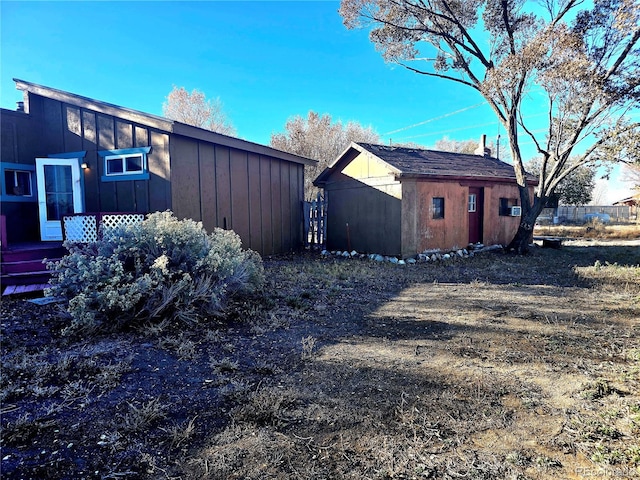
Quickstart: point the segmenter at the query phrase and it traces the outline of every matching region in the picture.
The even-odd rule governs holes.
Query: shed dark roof
[[[357,144],[398,170],[402,176],[424,176],[487,177],[509,179],[515,179],[514,167],[493,157],[413,148],[398,147],[363,143]],[[536,181],[535,177],[529,175],[529,180]]]

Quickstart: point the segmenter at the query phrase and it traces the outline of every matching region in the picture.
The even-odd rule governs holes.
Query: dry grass
[[[72,478],[97,476],[102,478],[263,479],[372,479],[413,478],[538,479],[639,478],[640,472],[640,253],[636,247],[593,247],[538,248],[528,257],[516,257],[493,253],[453,262],[400,267],[363,260],[323,259],[311,256],[272,259],[266,263],[268,287],[261,301],[235,305],[232,324],[185,331],[166,325],[160,330],[92,340],[51,337],[43,350],[15,338],[3,352],[3,408],[11,407],[2,418],[5,478]]]
[[[308,284],[321,285],[305,304],[288,304],[302,315],[310,314],[314,322],[350,330],[348,335],[320,339],[314,356],[306,354],[309,337],[302,337],[303,369],[277,379],[277,388],[262,388],[232,413],[233,422],[188,463],[192,478],[381,478],[634,478],[640,475],[639,442],[638,438],[640,399],[638,321],[640,317],[638,251],[608,251],[612,260],[627,258],[634,266],[595,262],[590,266],[566,267],[580,250],[566,251],[517,262],[499,257],[473,265],[474,271],[458,275],[464,268],[426,273],[424,280],[382,293],[371,277],[390,274],[365,264],[331,264],[321,273],[318,264],[285,267],[291,281],[307,276]],[[323,306],[335,296],[348,304],[334,307],[352,310],[351,320],[362,325],[353,330],[333,322],[334,317],[349,321],[337,312],[327,314]],[[360,317],[364,299],[348,294],[354,282],[365,282],[380,298]]]
[[[640,239],[640,224],[628,224],[606,225],[596,221],[587,224],[578,226],[558,225],[546,225],[535,226],[534,235],[559,237],[568,238],[584,238],[606,240],[627,240]]]

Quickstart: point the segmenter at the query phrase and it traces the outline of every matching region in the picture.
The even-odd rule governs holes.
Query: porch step
[[[1,263],[7,263],[20,262],[32,260],[38,260],[42,261],[44,258],[51,259],[60,258],[68,253],[66,249],[60,245],[48,246],[49,245],[41,246],[36,245],[34,246],[16,247],[1,251]]]
[[[34,260],[14,261],[7,262],[3,261],[0,265],[0,273],[3,275],[16,274],[31,272],[35,272],[46,271],[46,265],[43,261],[43,259],[32,259]],[[59,260],[59,258],[49,259],[47,260],[55,261]]]
[[[59,244],[50,245],[36,244],[34,245],[18,245],[1,252],[0,265],[0,284],[3,288],[9,286],[42,285],[47,283],[50,278],[50,273],[43,262],[45,258],[53,261],[58,260],[68,252]]]
[[[3,287],[20,285],[39,284],[44,284],[49,282],[50,278],[50,272],[46,270],[40,271],[32,271],[17,273],[2,274],[0,277],[0,285]]]

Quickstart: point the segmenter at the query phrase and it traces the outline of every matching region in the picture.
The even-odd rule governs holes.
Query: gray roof
[[[516,180],[513,166],[492,157],[477,155],[412,148],[390,146],[362,143],[357,143],[363,148],[395,168],[403,176],[439,176],[472,177],[487,177]],[[529,180],[536,181],[535,177],[529,176]]]
[[[370,154],[390,166],[390,173],[394,173],[397,178],[408,177],[425,177],[445,180],[452,179],[479,180],[514,183],[516,178],[513,166],[489,156],[448,152],[423,149],[354,142],[313,181],[316,186],[323,186],[335,170],[354,159],[356,155],[364,153]],[[527,174],[527,181],[533,185],[538,185],[537,177]]]

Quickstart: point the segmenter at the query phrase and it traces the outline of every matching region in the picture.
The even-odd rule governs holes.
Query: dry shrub
[[[250,250],[241,250],[241,239],[232,231],[215,229],[210,235],[204,230],[201,223],[190,220],[179,220],[169,212],[159,212],[149,215],[145,222],[105,231],[102,239],[90,244],[67,244],[71,254],[48,266],[53,270],[49,294],[69,299],[68,312],[71,318],[70,330],[92,331],[142,323],[142,319],[160,321],[167,318],[182,323],[196,323],[200,318],[221,315],[228,300],[233,296],[254,291],[261,287],[264,279],[262,261],[258,254]]]

